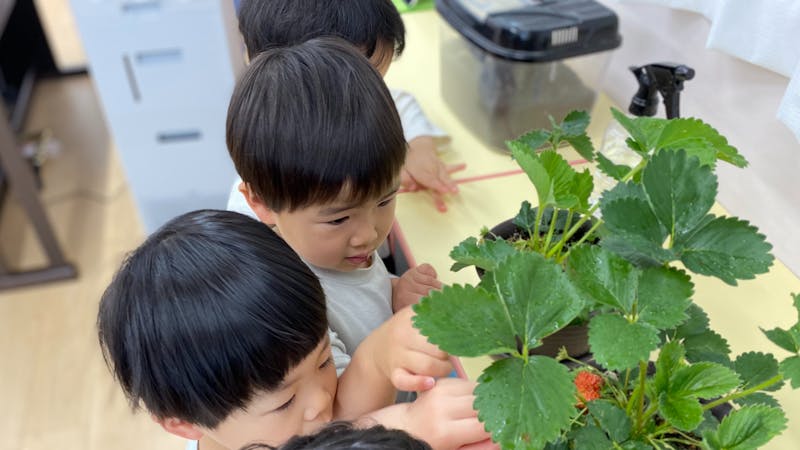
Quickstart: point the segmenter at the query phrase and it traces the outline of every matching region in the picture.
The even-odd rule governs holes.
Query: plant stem
[[[638,405],[636,405],[637,410],[636,419],[636,434],[640,433],[644,424],[644,404],[646,377],[647,363],[643,361],[639,361],[639,392]]]
[[[587,238],[589,238],[600,225],[604,222],[598,218],[595,223],[581,238],[575,245],[571,246],[569,250],[565,254],[561,256],[557,262],[561,262],[568,256],[572,249],[583,243]]]
[[[534,226],[534,232],[530,237],[533,243],[534,250],[537,246],[539,235],[540,224],[543,214],[544,207],[540,206],[537,209]]]
[[[741,398],[766,388],[781,381],[783,377],[780,373],[757,385],[740,392],[736,392],[708,403],[702,407],[704,411],[739,398]]]
[[[546,252],[551,242],[558,216],[558,211],[554,206],[553,211],[553,215],[550,222],[548,231],[542,248],[544,253]]]
[[[624,176],[621,178],[620,182],[626,182],[633,178],[637,174],[647,165],[647,159],[643,157],[641,161]]]
[[[574,224],[567,230],[562,238],[557,245],[556,245],[546,253],[546,257],[550,258],[556,253],[565,245],[569,238],[575,234],[582,224],[589,220],[593,215],[593,214],[599,207],[599,203],[596,203]],[[602,223],[602,220],[598,219],[597,220]]]

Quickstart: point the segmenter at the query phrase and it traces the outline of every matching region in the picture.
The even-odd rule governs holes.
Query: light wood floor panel
[[[37,86],[27,126],[29,130],[50,129],[62,145],[61,152],[46,163],[43,171],[44,187],[41,196],[67,258],[77,265],[80,275],[79,279],[0,293],[0,450],[100,450],[181,449],[182,441],[164,432],[143,413],[134,415],[105,366],[97,344],[95,321],[99,297],[125,254],[141,242],[143,235],[117,156],[111,144],[91,82],[86,75],[41,81]],[[20,210],[12,201],[7,201],[0,219],[0,250],[6,259],[21,267],[32,267],[42,262],[41,252]]]

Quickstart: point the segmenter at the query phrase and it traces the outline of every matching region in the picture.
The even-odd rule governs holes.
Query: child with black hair
[[[458,379],[443,379],[412,403],[394,405],[372,412],[373,396],[381,397],[390,372],[403,369],[409,360],[425,360],[434,367],[442,355],[412,328],[408,316],[397,315],[366,338],[338,383],[332,360],[323,293],[315,276],[283,240],[262,223],[234,212],[205,210],[188,213],[169,221],[126,258],[102,297],[97,320],[98,334],[104,357],[133,407],[144,407],[166,431],[191,440],[186,448],[203,450],[236,449],[254,442],[277,446],[296,434],[310,434],[333,419],[357,419],[366,425],[377,423],[394,428],[401,428],[439,448],[454,448],[489,438],[472,409],[474,383]],[[352,373],[360,384],[345,382]]]
[[[405,46],[405,28],[401,17],[391,0],[242,0],[238,10],[239,28],[251,59],[262,51],[275,46],[294,45],[309,39],[322,36],[338,36],[356,46],[384,77],[393,59],[401,55]],[[448,166],[442,162],[437,153],[437,145],[444,143],[450,138],[445,133],[429,121],[413,96],[407,92],[391,88],[391,94],[401,119],[405,138],[408,142],[408,151],[400,178],[400,185],[409,190],[427,189],[433,196],[437,208],[442,211],[447,210],[442,196],[458,192],[456,185],[450,178],[450,173],[464,168],[464,164]],[[249,211],[243,201],[236,182],[229,198],[228,208],[248,215]]]
[[[244,181],[244,194],[250,208],[262,222],[269,224],[300,256],[319,278],[327,298],[329,324],[343,343],[346,353],[336,357],[337,368],[342,369],[365,337],[396,313],[411,315],[406,307],[430,291],[442,287],[431,265],[422,265],[411,269],[399,278],[391,278],[376,250],[386,238],[392,225],[401,169],[407,149],[399,119],[388,91],[378,72],[353,46],[338,38],[322,36],[291,46],[272,48],[256,56],[242,75],[232,95],[227,118],[227,145],[237,170]],[[434,383],[432,378],[397,372],[392,380],[396,388],[407,391],[425,390]],[[446,376],[450,371],[442,367],[439,376]]]
[[[296,436],[278,448],[260,444],[249,445],[239,450],[348,450],[352,449],[369,450],[432,450],[429,444],[416,438],[401,430],[388,429],[380,425],[376,425],[368,428],[356,428],[349,422],[338,421],[329,424],[313,434]]]

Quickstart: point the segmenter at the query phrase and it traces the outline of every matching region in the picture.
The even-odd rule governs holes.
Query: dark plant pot
[[[569,325],[542,340],[542,345],[529,351],[529,355],[541,355],[555,357],[558,353],[561,347],[565,347],[570,357],[577,358],[589,353],[588,334],[588,324],[581,324]],[[521,229],[513,222],[513,218],[500,223],[492,228],[489,234],[484,237],[488,239],[494,239],[498,237],[511,242],[516,239],[528,239],[528,232]],[[569,244],[577,243],[592,227],[592,221],[590,220],[583,224],[567,242]],[[481,268],[475,267],[480,278],[485,273]],[[549,216],[545,212],[545,221],[549,224]]]

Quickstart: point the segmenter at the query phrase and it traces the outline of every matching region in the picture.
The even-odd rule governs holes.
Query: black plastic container
[[[444,100],[465,125],[490,146],[505,150],[504,142],[532,129],[549,126],[548,114],[559,120],[572,109],[590,110],[594,104],[599,84],[608,62],[609,51],[621,45],[617,17],[614,12],[593,0],[436,0],[436,8],[445,23],[441,31],[441,87]]]

